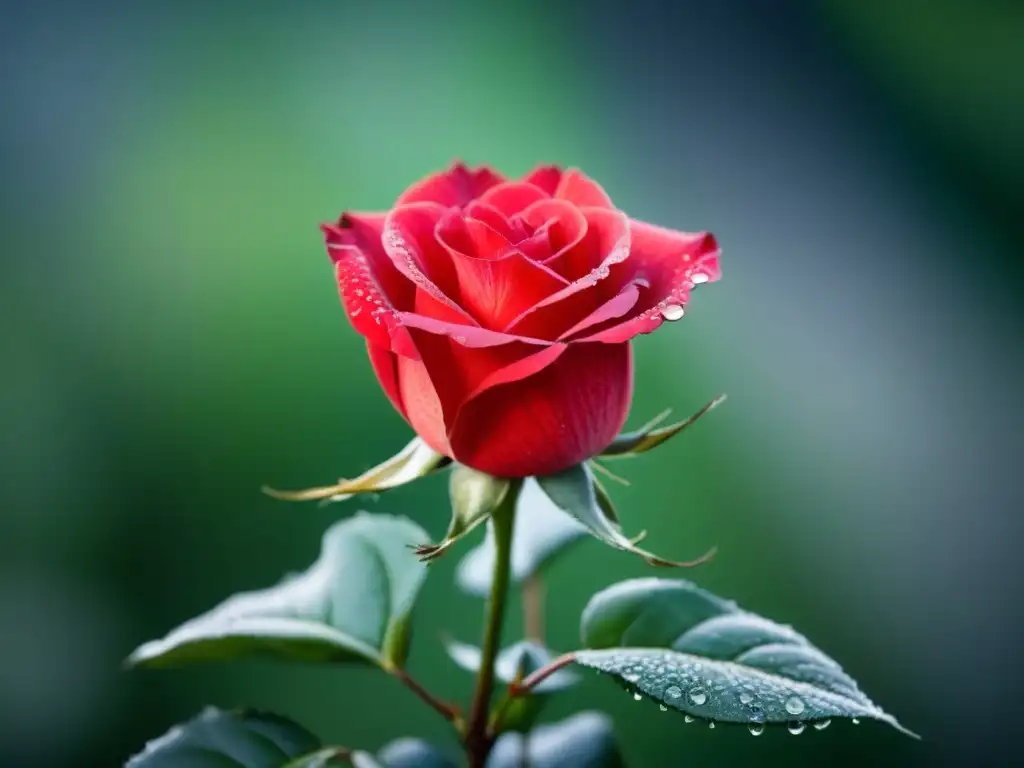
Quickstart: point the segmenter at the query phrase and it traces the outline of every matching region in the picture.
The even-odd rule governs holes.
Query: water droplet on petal
[[[662,309],[661,313],[664,319],[671,322],[682,319],[685,313],[684,307],[676,304],[669,304]]]
[[[787,730],[794,735],[798,735],[802,733],[805,729],[805,724],[800,722],[795,722],[797,723],[792,723],[787,726]]]
[[[750,693],[746,692],[742,692],[739,697],[741,703],[745,705],[749,704],[753,701],[753,697]]]
[[[695,718],[689,714],[685,714],[687,715],[684,715],[684,722],[689,723],[690,723],[694,722]]]
[[[665,696],[670,699],[679,699],[682,695],[682,690],[677,686],[673,685],[668,687],[665,691]]]
[[[790,696],[785,703],[785,707],[787,712],[792,715],[799,715],[804,711],[805,707],[804,703],[798,696]]]
[[[762,723],[752,723],[748,725],[749,733],[753,736],[759,736],[763,734],[765,730],[765,725]]]
[[[696,273],[691,276],[692,283],[696,285],[708,282],[708,276],[703,273]]]
[[[814,729],[820,731],[826,729],[831,723],[831,719],[824,719],[813,724]]]
[[[689,691],[689,699],[696,705],[703,705],[707,699],[707,695],[703,688],[697,687]]]

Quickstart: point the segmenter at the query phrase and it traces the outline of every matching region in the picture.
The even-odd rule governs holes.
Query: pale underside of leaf
[[[657,427],[670,413],[665,412],[638,430],[620,435],[599,455],[604,458],[620,458],[642,454],[660,445],[678,434],[726,400],[726,394],[721,394],[706,404],[696,413],[684,420],[664,427]]]
[[[337,484],[294,491],[280,491],[265,486],[264,492],[275,498],[290,501],[308,501],[317,500],[330,503],[344,501],[360,494],[379,493],[404,485],[449,465],[452,460],[434,451],[417,436],[397,454],[353,479],[342,479]]]
[[[616,584],[592,597],[581,619],[582,640],[589,649],[575,653],[575,662],[615,676],[632,691],[694,717],[757,727],[769,724],[820,723],[836,718],[871,718],[913,735],[869,699],[839,665],[793,629],[748,612],[683,580],[637,579]]]
[[[520,768],[525,765],[535,768],[624,768],[625,762],[618,747],[613,726],[610,719],[605,715],[595,712],[583,712],[557,723],[539,726],[526,737],[517,733],[508,733],[501,736],[495,744],[486,764],[487,768]]]
[[[585,464],[579,464],[556,474],[536,478],[539,486],[555,506],[578,521],[596,538],[612,547],[638,555],[651,565],[662,567],[691,567],[706,562],[714,555],[714,549],[692,561],[674,561],[663,558],[635,545],[644,537],[643,533],[632,539],[625,536],[618,523],[618,518],[607,492],[596,480],[590,468]]]
[[[242,768],[279,768],[297,757],[320,749],[319,740],[307,730],[286,718],[266,712],[248,711],[226,711],[209,708],[191,720],[176,726],[160,737],[148,743],[142,752],[128,760],[125,768],[167,768],[184,765],[197,767],[230,765]],[[294,763],[301,767],[305,763]]]
[[[164,666],[199,660],[224,660],[247,656],[273,656],[304,661],[363,661],[389,668],[402,665],[408,616],[426,573],[426,566],[418,562],[407,547],[427,538],[422,528],[404,518],[361,513],[332,526],[324,536],[320,557],[306,572],[288,578],[273,588],[235,595],[208,612],[180,626],[161,639],[142,644],[128,659],[130,665]]]
[[[517,683],[530,674],[550,663],[554,657],[546,648],[532,641],[526,640],[517,643],[502,650],[495,661],[495,678],[506,684]],[[471,673],[477,673],[481,664],[481,650],[476,646],[448,639],[444,644],[450,657],[460,667]],[[555,692],[569,687],[578,682],[578,675],[566,669],[560,669],[532,689],[531,693],[542,694]]]

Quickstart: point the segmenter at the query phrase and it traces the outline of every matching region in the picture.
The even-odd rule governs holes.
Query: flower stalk
[[[488,731],[488,718],[490,703],[494,687],[494,675],[495,661],[500,649],[511,570],[511,547],[516,503],[523,483],[519,480],[515,480],[499,506],[492,512],[492,521],[496,554],[491,590],[485,611],[485,624],[481,650],[482,656],[465,736],[465,746],[470,768],[483,768],[494,738]]]

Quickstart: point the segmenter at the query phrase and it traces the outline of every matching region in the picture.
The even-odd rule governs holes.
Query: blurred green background
[[[519,3],[285,2],[65,3],[7,3],[0,12],[1,312],[0,765],[113,766],[202,704],[263,706],[291,715],[336,743],[373,749],[399,734],[447,740],[442,723],[398,685],[369,670],[243,664],[127,674],[118,667],[130,649],[238,590],[267,585],[313,560],[323,528],[356,506],[290,506],[259,495],[262,483],[299,488],[355,474],[404,446],[410,432],[377,388],[360,341],[343,316],[317,226],[345,209],[384,209],[408,183],[459,158],[519,175],[542,161],[583,167],[631,215],[671,227],[714,230],[723,246],[724,281],[697,292],[685,321],[638,342],[634,425],[668,406],[685,415],[723,389],[730,402],[668,447],[623,467],[634,486],[613,491],[629,531],[647,528],[656,551],[684,559],[719,544],[717,560],[685,575],[751,609],[796,627],[836,658],[874,699],[926,739],[918,744],[882,726],[841,724],[795,738],[780,728],[754,740],[744,729],[688,726],[593,676],[553,705],[548,720],[591,706],[610,712],[634,766],[821,764],[1007,765],[1024,756],[1016,736],[1021,684],[1020,468],[1024,154],[1024,6],[1017,2],[614,2]],[[465,545],[435,566],[421,602],[411,669],[445,696],[468,698],[472,682],[442,656],[440,631],[471,642],[478,632],[480,602],[455,592],[450,579]],[[576,642],[579,612],[591,593],[615,580],[651,573],[642,562],[588,541],[557,563],[550,576],[549,644],[562,651]],[[369,503],[370,508],[414,516],[437,537],[447,523],[444,481],[436,477]]]

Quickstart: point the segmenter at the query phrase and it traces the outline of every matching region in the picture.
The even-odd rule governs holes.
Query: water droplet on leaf
[[[826,729],[831,723],[831,719],[824,719],[813,724],[814,729],[820,731]]]
[[[798,696],[790,696],[785,703],[785,707],[788,713],[792,715],[799,715],[804,711],[805,707],[804,703]]]
[[[852,718],[851,722],[852,722],[853,725],[858,725],[861,723],[860,722],[859,718]]]
[[[741,703],[745,705],[749,704],[753,701],[753,697],[750,693],[746,692],[742,692],[739,697]]]
[[[797,723],[792,723],[787,726],[787,730],[794,735],[798,735],[802,733],[805,729],[805,724],[800,722],[795,722]]]
[[[684,722],[689,723],[690,723],[694,722],[695,718],[689,714],[685,714],[684,717]]]
[[[715,724],[714,721],[709,721],[708,725],[709,729],[713,729],[715,728]]]
[[[682,695],[682,690],[677,686],[673,685],[668,687],[665,691],[665,696],[670,699],[679,699]]]
[[[634,693],[633,696],[634,700],[639,701],[641,701],[643,697],[640,693]]]
[[[707,699],[706,693],[703,688],[697,687],[689,692],[689,699],[696,705],[703,705]]]
[[[751,723],[748,727],[749,733],[753,736],[759,736],[763,734],[765,730],[765,725],[762,723]]]
[[[663,704],[660,704],[659,707],[660,711],[664,712],[668,711],[668,707]]]

